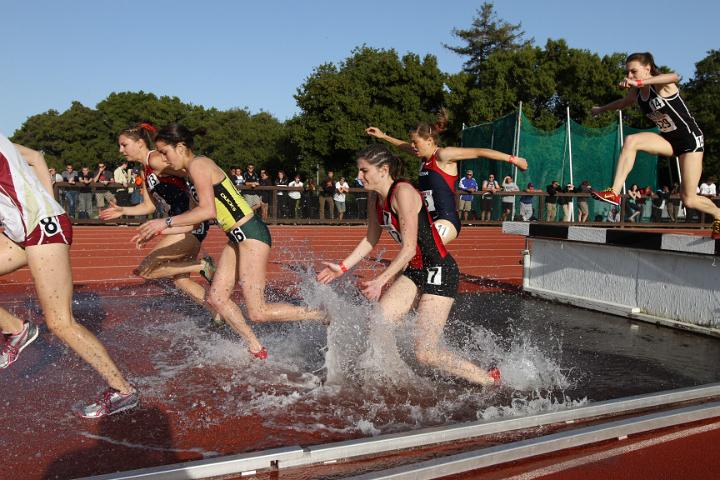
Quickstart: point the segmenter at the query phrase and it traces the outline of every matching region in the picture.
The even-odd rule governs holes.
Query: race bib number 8
[[[427,281],[426,283],[430,285],[434,285],[438,286],[442,284],[442,267],[432,267],[427,269],[428,273]]]
[[[56,235],[60,230],[60,226],[57,217],[47,217],[49,218],[44,218],[40,220],[40,225],[45,237]]]

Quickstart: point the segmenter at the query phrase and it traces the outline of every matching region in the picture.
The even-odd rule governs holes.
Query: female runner
[[[486,371],[444,347],[441,336],[457,292],[459,273],[456,263],[443,244],[420,194],[409,182],[399,179],[402,169],[402,159],[391,154],[383,145],[374,145],[358,153],[359,175],[365,189],[376,193],[368,198],[368,228],[366,236],[345,259],[338,264],[324,263],[328,266],[318,274],[318,281],[327,283],[340,276],[372,251],[379,239],[382,230],[386,230],[401,246],[400,252],[379,276],[362,284],[362,293],[371,301],[379,300],[384,318],[395,325],[413,307],[418,295],[415,351],[418,362],[475,383],[486,385],[500,381],[500,372],[496,368]],[[381,298],[381,289],[389,282],[393,283]]]
[[[134,408],[139,402],[139,395],[135,388],[127,382],[103,346],[93,334],[75,321],[72,311],[73,288],[69,252],[72,241],[72,225],[62,207],[54,200],[47,166],[41,153],[12,143],[0,134],[0,221],[4,226],[4,235],[0,235],[0,275],[7,274],[27,265],[32,275],[39,300],[48,328],[101,375],[110,387],[99,401],[81,408],[75,413],[86,418],[96,418]],[[38,327],[28,322],[23,322],[0,307],[0,322],[5,342],[0,353],[0,368],[6,368],[18,359],[19,354],[38,336]]]
[[[619,206],[621,199],[619,193],[634,164],[637,151],[643,151],[653,155],[668,157],[678,156],[682,175],[681,190],[681,198],[687,208],[696,209],[714,217],[712,228],[712,237],[720,240],[720,210],[710,199],[698,195],[696,191],[701,177],[704,146],[703,134],[680,95],[677,85],[680,77],[675,73],[660,74],[651,53],[632,53],[626,60],[626,77],[618,86],[629,90],[625,97],[601,107],[592,107],[591,114],[598,115],[609,110],[622,109],[636,103],[642,112],[655,123],[661,133],[643,132],[627,136],[620,154],[612,186],[600,192],[592,192],[595,198]]]
[[[511,163],[521,170],[527,170],[528,164],[524,158],[506,154],[495,150],[482,148],[439,147],[439,134],[444,131],[447,124],[447,116],[443,110],[434,125],[422,123],[410,132],[410,143],[391,137],[375,127],[366,128],[367,134],[388,142],[406,152],[423,159],[419,175],[419,185],[428,210],[432,216],[434,224],[441,236],[443,243],[447,244],[457,237],[461,228],[461,222],[457,211],[455,191],[458,180],[458,161],[482,157],[492,160]]]
[[[186,179],[187,173],[170,169],[157,151],[150,150],[151,136],[157,130],[151,125],[144,122],[134,127],[121,131],[118,140],[120,152],[128,161],[141,163],[145,169],[141,172],[146,188],[143,188],[143,202],[137,206],[123,207],[111,202],[110,207],[100,212],[100,219],[111,220],[126,215],[149,215],[156,211],[155,200],[165,206],[170,216],[181,214],[190,209],[190,189]],[[205,304],[205,289],[189,277],[191,273],[199,273],[210,282],[215,269],[211,257],[196,260],[202,242],[207,235],[208,222],[199,222],[199,226],[193,230],[193,227],[164,229],[162,238],[138,267],[136,273],[145,279],[172,278],[176,286],[201,305]],[[214,311],[216,324],[223,321]]]
[[[262,359],[267,358],[267,352],[245,321],[240,309],[230,298],[236,283],[240,281],[250,320],[256,322],[311,320],[325,320],[326,313],[284,303],[265,303],[266,268],[271,246],[270,233],[266,225],[253,211],[221,168],[208,157],[193,155],[194,135],[204,134],[204,130],[191,131],[182,125],[172,124],[158,131],[155,140],[156,149],[162,156],[164,161],[175,171],[187,170],[195,188],[197,206],[190,211],[163,219],[152,220],[145,223],[139,228],[139,240],[145,241],[169,228],[193,225],[215,218],[230,240],[220,256],[207,299],[210,306],[222,316],[245,341],[252,355]]]

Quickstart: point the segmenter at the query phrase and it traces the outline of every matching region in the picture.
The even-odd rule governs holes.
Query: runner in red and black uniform
[[[376,194],[369,196],[369,212],[375,211],[377,215],[369,215],[367,235],[340,264],[325,263],[327,267],[319,273],[318,280],[327,283],[340,276],[372,251],[384,229],[402,246],[400,252],[383,272],[375,278],[362,284],[362,292],[370,300],[379,300],[384,317],[392,323],[397,323],[417,303],[415,351],[419,363],[436,368],[475,383],[488,384],[499,381],[500,374],[497,369],[485,370],[446,348],[442,340],[442,333],[457,292],[459,276],[456,262],[446,249],[419,192],[408,181],[398,180],[402,170],[402,159],[391,154],[383,145],[374,145],[358,154],[359,175],[365,189]],[[382,287],[392,281],[391,285],[381,297]]]
[[[447,244],[456,238],[460,232],[461,224],[457,210],[455,192],[458,181],[458,161],[483,157],[492,160],[511,163],[521,170],[526,170],[528,166],[525,159],[490,149],[480,148],[439,147],[439,135],[445,130],[447,123],[447,116],[442,110],[433,126],[423,122],[410,132],[410,143],[391,137],[375,127],[366,128],[367,134],[386,141],[411,154],[423,159],[419,174],[419,184],[425,203],[443,242]]]
[[[184,172],[176,172],[169,168],[157,151],[150,150],[151,138],[156,129],[151,124],[144,123],[124,130],[120,133],[118,140],[120,151],[128,160],[141,163],[144,168],[142,173],[146,187],[143,191],[143,203],[130,207],[121,207],[112,202],[110,207],[101,211],[100,218],[104,220],[116,219],[124,215],[141,216],[154,214],[159,204],[169,217],[190,211],[191,205],[190,189]],[[209,256],[197,261],[201,245],[208,232],[208,221],[197,226],[168,228],[162,232],[163,236],[137,268],[136,273],[146,279],[172,278],[176,286],[187,294],[199,304],[209,308],[205,303],[205,288],[190,278],[190,273],[199,273],[210,282],[215,269],[212,260]],[[221,318],[213,311],[215,322],[222,322]]]

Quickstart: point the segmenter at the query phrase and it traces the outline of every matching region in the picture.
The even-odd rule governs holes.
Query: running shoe
[[[495,386],[501,383],[501,375],[500,371],[497,367],[493,367],[488,370],[488,374],[493,378]]]
[[[619,206],[621,202],[621,196],[613,191],[612,188],[608,188],[600,192],[598,192],[593,190],[591,193],[594,198],[614,205]]]
[[[221,314],[217,313],[215,313],[212,320],[214,325],[217,327],[221,327],[225,325],[225,322]]]
[[[114,389],[110,388],[103,393],[102,398],[96,402],[81,408],[76,413],[76,415],[83,418],[98,418],[122,412],[136,407],[139,403],[139,394],[137,391],[127,394],[123,394]]]
[[[210,255],[204,257],[202,261],[203,263],[203,267],[199,272],[202,277],[209,283],[211,283],[215,273],[216,267],[213,260]]]
[[[712,225],[711,230],[711,237],[716,240],[720,239],[720,219],[715,219]]]
[[[5,342],[0,353],[0,369],[4,369],[8,367],[17,360],[21,352],[38,337],[39,331],[38,326],[30,322],[24,322],[22,331],[17,334],[9,334],[5,335]]]
[[[268,355],[267,349],[263,346],[260,351],[256,352],[254,352],[250,351],[250,354],[254,357],[263,360],[267,359]]]

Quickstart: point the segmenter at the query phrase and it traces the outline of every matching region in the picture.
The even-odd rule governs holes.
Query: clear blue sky
[[[468,28],[482,1],[369,0],[352,2],[344,0],[207,1],[165,0],[116,1],[96,0],[3,0],[1,7],[3,30],[0,87],[0,132],[10,135],[31,115],[54,109],[64,111],[74,99],[92,108],[112,91],[143,91],[179,97],[182,101],[222,109],[247,106],[251,112],[268,111],[283,121],[299,112],[292,94],[321,63],[342,61],[358,45],[437,56],[443,72],[459,72],[463,59],[443,47],[442,43],[459,44],[450,33],[453,27]],[[585,2],[577,1],[497,0],[495,5],[498,16],[513,23],[521,22],[526,33],[542,46],[548,38],[565,38],[571,47],[588,49],[599,54],[648,50],[654,52],[658,63],[668,65],[687,79],[694,75],[694,63],[705,57],[707,50],[720,48],[720,2],[707,0],[634,2],[612,0]]]

